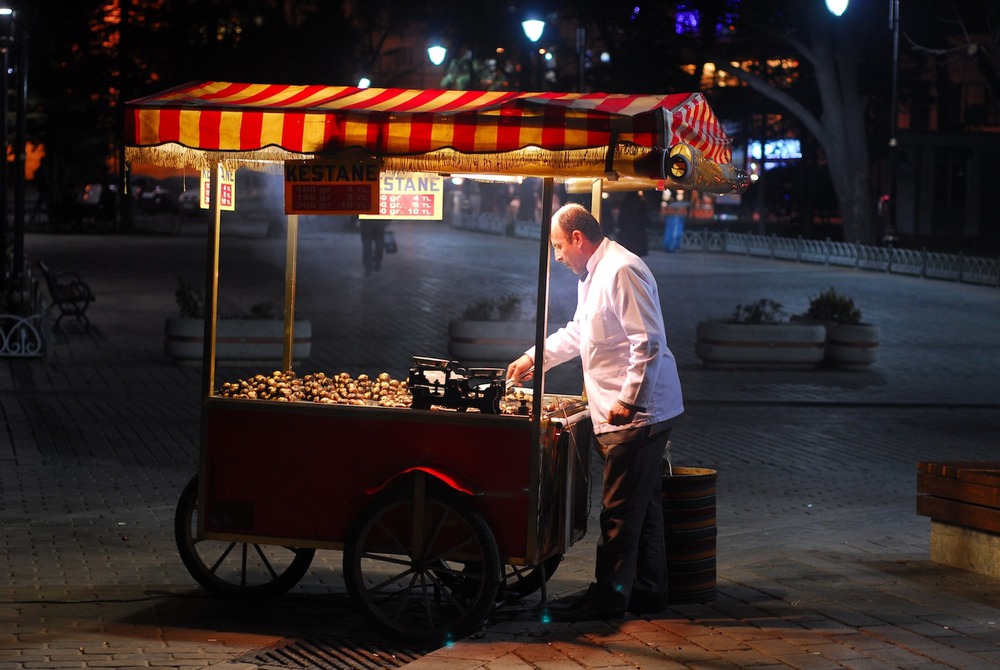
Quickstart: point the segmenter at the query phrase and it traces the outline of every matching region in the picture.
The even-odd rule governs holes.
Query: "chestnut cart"
[[[582,403],[568,413],[534,422],[527,417],[453,411],[433,405],[431,410],[342,406],[210,398],[206,400],[202,466],[182,494],[176,517],[176,533],[181,556],[194,578],[211,591],[230,596],[270,596],[289,589],[305,574],[316,549],[343,549],[343,575],[351,597],[377,628],[401,640],[435,643],[470,632],[482,624],[495,603],[533,593],[552,574],[566,548],[586,531],[590,426]]]
[[[729,142],[700,94],[660,96],[439,91],[197,82],[127,104],[126,155],[130,162],[195,167],[210,171],[214,226],[209,234],[200,469],[181,494],[176,515],[176,536],[181,557],[194,579],[208,590],[227,597],[269,597],[291,589],[306,572],[317,549],[343,551],[343,578],[354,603],[376,628],[402,641],[434,644],[477,630],[497,603],[541,590],[570,545],[585,534],[589,496],[590,420],[583,400],[546,394],[544,374],[536,374],[518,412],[500,413],[497,398],[506,392],[501,370],[468,370],[450,361],[415,358],[408,380],[413,402],[400,408],[225,398],[216,386],[215,365],[220,224],[220,168],[282,169],[293,162],[303,175],[302,161],[332,159],[375,163],[379,172],[543,177],[542,222],[550,220],[556,178],[590,189],[598,217],[602,188],[688,188],[718,193],[742,189],[746,176],[730,164]],[[292,371],[298,218],[288,216],[283,371]],[[536,343],[540,345],[547,330],[548,224],[539,225]],[[349,207],[365,188],[325,186],[327,199]]]

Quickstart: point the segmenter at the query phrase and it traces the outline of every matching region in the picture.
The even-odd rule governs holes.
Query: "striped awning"
[[[231,165],[330,154],[355,149],[395,161],[393,166],[408,169],[465,169],[470,158],[478,169],[522,169],[532,175],[551,169],[554,174],[606,173],[608,151],[634,158],[658,147],[662,151],[681,144],[718,166],[731,163],[730,142],[702,94],[645,95],[386,89],[329,86],[277,85],[201,81],[132,101],[126,105],[126,154],[129,160],[166,165],[205,167],[211,157]]]

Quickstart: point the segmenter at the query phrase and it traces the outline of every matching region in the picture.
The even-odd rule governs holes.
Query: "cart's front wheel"
[[[294,586],[307,571],[315,553],[313,549],[296,548],[229,541],[208,540],[198,537],[198,477],[194,476],[187,484],[179,499],[175,516],[175,538],[182,561],[190,573],[199,584],[214,594],[227,597],[252,598],[265,598],[280,595]]]
[[[428,489],[425,496],[419,483],[415,490],[407,488],[382,498],[363,512],[347,541],[344,552],[344,577],[349,594],[373,625],[392,638],[415,644],[441,644],[468,635],[482,626],[493,605],[501,577],[501,566],[496,540],[484,519],[457,496],[448,491]]]

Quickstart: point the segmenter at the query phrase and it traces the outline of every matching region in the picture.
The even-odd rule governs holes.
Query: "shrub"
[[[738,305],[726,321],[733,324],[776,324],[785,322],[787,317],[782,304],[766,298],[762,298],[756,302],[743,305]]]
[[[179,286],[175,293],[176,302],[177,302],[180,316],[190,318],[204,318],[204,296],[202,291],[196,288],[189,282],[179,278]]]
[[[861,312],[855,305],[852,299],[836,292],[832,286],[829,290],[822,292],[811,299],[805,317],[816,320],[844,324],[857,325],[861,320]]]

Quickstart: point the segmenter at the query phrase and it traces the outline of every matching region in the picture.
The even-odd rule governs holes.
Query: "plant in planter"
[[[216,362],[274,361],[282,359],[284,340],[284,324],[269,301],[253,304],[246,312],[220,313],[217,323],[216,342]],[[201,290],[181,279],[175,294],[179,315],[168,318],[165,325],[165,351],[170,358],[177,362],[200,362],[203,356],[204,344],[204,296]],[[311,321],[295,319],[292,358],[299,360],[308,357],[311,349]]]
[[[825,361],[839,367],[858,369],[866,368],[877,359],[880,336],[879,328],[872,324],[861,322],[862,313],[851,298],[838,293],[833,287],[811,298],[804,318],[823,324],[826,330]]]
[[[821,324],[790,322],[781,304],[771,299],[763,298],[755,302],[738,305],[727,318],[703,321],[697,324],[696,355],[709,367],[783,368],[788,369],[813,368],[823,359],[825,330]]]
[[[448,350],[451,357],[467,366],[487,366],[504,365],[516,358],[535,342],[535,320],[525,318],[521,297],[511,294],[480,300],[465,307],[460,317],[449,322],[449,333]]]

